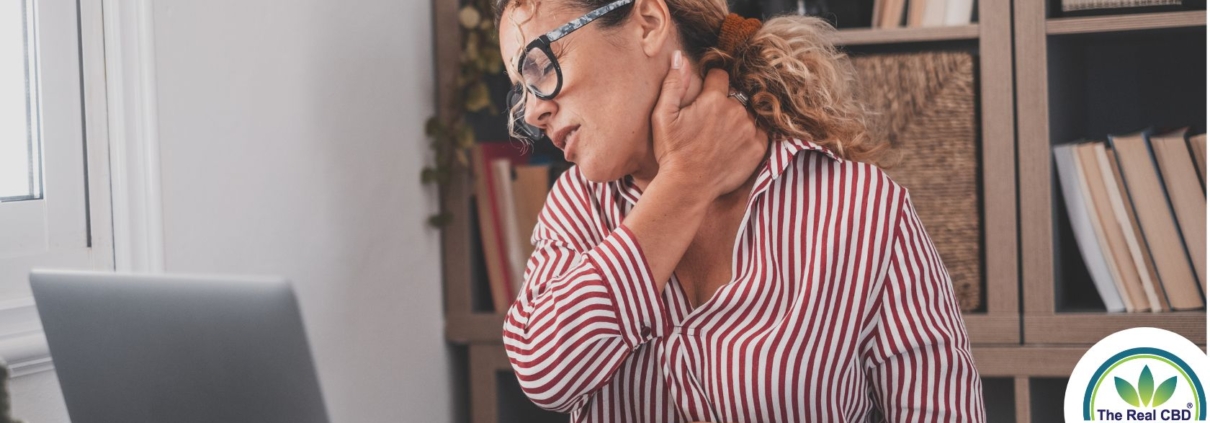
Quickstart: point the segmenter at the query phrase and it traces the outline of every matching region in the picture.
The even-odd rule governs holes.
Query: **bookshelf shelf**
[[[977,347],[972,349],[972,353],[979,369],[981,377],[1068,377],[1086,350],[1086,348],[1067,346],[1013,346],[1011,347]]]
[[[1206,344],[1206,322],[1207,316],[1205,311],[1184,311],[1160,313],[1112,313],[1094,312],[1072,313],[1057,313],[1053,315],[1026,315],[1024,319],[1025,344],[1080,344],[1091,345],[1108,335],[1124,329],[1135,327],[1153,327],[1165,329],[1179,334],[1198,344]]]
[[[967,40],[975,40],[979,38],[979,24],[969,24],[967,25],[930,27],[881,29],[867,28],[839,29],[833,43],[840,45],[896,44],[901,43]]]
[[[1020,317],[1014,313],[989,314],[971,313],[963,313],[963,320],[970,338],[970,342],[974,345],[982,345],[1017,344],[1020,340]]]
[[[1204,10],[1194,11],[1167,12],[1161,13],[1143,13],[1108,16],[1061,18],[1051,18],[1046,21],[1046,33],[1051,35],[1115,32],[1139,30],[1206,26],[1206,14]]]

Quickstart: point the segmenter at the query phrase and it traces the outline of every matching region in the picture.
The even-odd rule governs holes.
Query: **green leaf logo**
[[[1135,407],[1140,407],[1139,399],[1135,388],[1128,382],[1118,377],[1114,377],[1119,396],[1126,402]]]
[[[1149,405],[1154,391],[1154,383],[1152,374],[1148,366],[1145,365],[1138,382],[1138,390],[1141,402],[1144,406]]]
[[[1177,378],[1173,376],[1161,383],[1154,394],[1153,403],[1153,407],[1158,407],[1171,398],[1176,388]]]
[[[1153,376],[1148,366],[1144,366],[1137,383],[1137,387],[1118,377],[1114,377],[1117,391],[1122,400],[1135,407],[1158,407],[1170,399],[1175,390],[1177,380],[1175,376],[1169,378],[1155,388]]]

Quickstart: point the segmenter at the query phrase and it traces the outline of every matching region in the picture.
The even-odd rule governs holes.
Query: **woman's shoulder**
[[[590,181],[577,165],[572,165],[557,177],[548,193],[538,217],[538,225],[535,231],[533,242],[537,242],[541,239],[557,240],[583,248],[591,247],[616,225],[612,224],[614,211],[618,208],[609,204],[616,196],[612,191],[612,182],[604,183]]]
[[[781,140],[782,152],[771,155],[772,165],[776,167],[777,155],[783,156],[786,162],[782,171],[775,177],[781,185],[794,188],[801,184],[804,189],[789,189],[785,191],[795,195],[809,195],[823,201],[833,201],[838,200],[859,201],[869,206],[862,209],[880,215],[897,215],[908,195],[908,188],[895,181],[891,175],[876,164],[861,161],[849,160],[822,146],[813,142],[795,139]]]

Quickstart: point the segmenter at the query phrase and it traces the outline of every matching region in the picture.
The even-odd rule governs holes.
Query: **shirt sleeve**
[[[665,333],[668,312],[656,288],[648,263],[633,233],[622,224],[610,231],[597,229],[600,219],[593,217],[592,196],[578,176],[566,174],[578,171],[573,168],[560,178],[547,199],[532,237],[536,249],[528,261],[520,294],[507,313],[504,326],[504,346],[523,390],[534,403],[543,408],[567,413],[588,404],[595,392],[607,383],[630,353],[644,343]]]
[[[889,268],[883,280],[873,335],[866,348],[865,366],[883,415],[890,422],[929,421],[958,422],[982,422],[986,420],[981,381],[971,354],[968,337],[948,273],[905,191],[891,244]]]

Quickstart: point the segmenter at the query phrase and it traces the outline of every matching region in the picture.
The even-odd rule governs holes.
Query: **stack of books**
[[[518,141],[477,143],[471,150],[471,167],[474,175],[475,205],[478,223],[478,239],[471,241],[480,243],[494,310],[499,313],[506,312],[518,295],[523,284],[523,277],[527,262],[533,250],[530,239],[551,184],[551,164],[530,164],[531,158]]]
[[[972,0],[874,0],[873,17],[871,27],[881,29],[903,27],[925,27],[962,25],[971,23],[974,10]]]
[[[1079,250],[1099,295],[1109,312],[1161,312],[1205,308],[1206,270],[1206,134],[1189,136],[1187,127],[1158,134],[1150,128],[1124,135],[1109,135],[1108,142],[1081,140],[1054,146],[1053,150],[1062,193]]]

